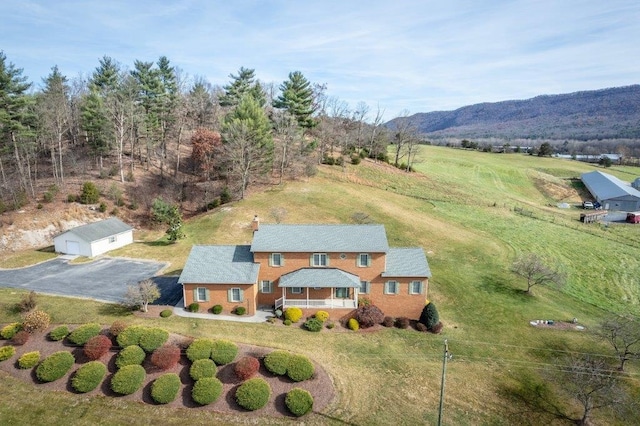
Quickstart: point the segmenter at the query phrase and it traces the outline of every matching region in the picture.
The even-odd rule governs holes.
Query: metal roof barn
[[[591,194],[602,206],[603,210],[622,211],[633,211],[640,210],[640,192],[625,182],[609,174],[598,171],[591,172],[582,174],[581,179]]]

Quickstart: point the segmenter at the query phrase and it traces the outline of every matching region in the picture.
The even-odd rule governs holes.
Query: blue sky
[[[300,70],[312,82],[327,84],[328,94],[348,103],[354,109],[358,102],[366,102],[374,113],[379,106],[388,120],[400,114],[455,109],[465,105],[635,84],[640,83],[640,3],[636,0],[427,0],[255,1],[180,0],[170,1],[80,0],[0,1],[0,50],[38,86],[54,64],[69,78],[91,74],[104,54],[131,68],[134,60],[153,61],[163,55],[190,76],[202,76],[215,85],[225,85],[241,66],[254,69],[260,81],[281,84],[291,71]]]

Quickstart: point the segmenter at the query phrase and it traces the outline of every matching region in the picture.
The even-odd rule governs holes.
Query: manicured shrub
[[[208,378],[215,377],[217,372],[216,368],[216,364],[210,359],[198,359],[193,362],[190,368],[189,372],[190,376],[193,380],[197,381],[204,378]]]
[[[16,333],[22,329],[22,324],[18,322],[14,322],[7,325],[3,327],[0,331],[0,335],[3,339],[7,339],[8,340],[13,338]]]
[[[24,330],[20,330],[15,334],[11,340],[14,345],[22,346],[23,345],[27,343],[30,337],[30,333]]]
[[[169,339],[169,334],[166,330],[158,328],[146,328],[145,332],[140,336],[139,346],[143,348],[145,352],[150,353],[162,346]]]
[[[236,357],[238,352],[238,348],[236,344],[228,340],[222,339],[218,339],[213,341],[212,351],[211,355],[211,359],[218,365],[222,365],[232,363]]]
[[[165,404],[175,400],[181,387],[181,382],[179,376],[174,373],[168,373],[157,378],[153,383],[151,387],[151,395],[154,401],[161,404]]]
[[[254,357],[250,356],[244,356],[237,361],[234,366],[234,371],[237,376],[242,380],[246,380],[254,376],[258,371],[260,367],[260,363],[258,359]]]
[[[321,322],[323,323],[327,321],[330,317],[330,315],[328,312],[324,311],[317,311],[314,316],[317,319]]]
[[[307,330],[314,332],[320,332],[323,327],[323,322],[316,318],[311,318],[306,321],[303,325]]]
[[[72,387],[78,392],[83,393],[89,392],[97,388],[104,378],[108,369],[101,361],[90,361],[79,368],[73,377],[71,383]]]
[[[136,392],[142,385],[146,377],[146,373],[144,369],[141,365],[126,365],[119,369],[113,376],[111,380],[111,389],[115,392],[124,395],[128,395]]]
[[[377,306],[373,305],[365,305],[357,308],[355,316],[361,328],[368,328],[378,324],[382,323],[385,317],[383,312]]]
[[[206,377],[196,381],[192,390],[192,397],[195,402],[201,405],[207,405],[216,401],[222,393],[223,385],[220,380],[214,377]]]
[[[215,314],[219,314],[223,311],[223,307],[220,305],[214,305],[211,309],[212,313]]]
[[[296,416],[299,417],[304,415],[311,411],[313,406],[313,398],[311,394],[306,390],[299,388],[292,388],[286,395],[285,399],[285,403],[290,412]]]
[[[248,380],[239,386],[235,394],[236,401],[240,406],[248,410],[254,411],[263,407],[268,403],[271,393],[271,389],[268,383],[263,378],[254,378]]]
[[[431,330],[431,332],[435,334],[439,334],[442,330],[443,329],[443,325],[442,322],[438,322]]]
[[[160,317],[164,318],[168,318],[169,317],[173,314],[173,311],[169,309],[165,309],[160,312]]]
[[[54,353],[43,360],[36,369],[36,375],[39,380],[43,382],[51,382],[59,379],[65,375],[73,365],[75,361],[75,359],[71,353],[66,351],[60,351],[55,353]]]
[[[46,330],[50,324],[50,318],[49,314],[41,310],[33,310],[25,315],[22,325],[23,330],[32,333]]]
[[[53,341],[59,341],[63,339],[68,336],[70,332],[68,326],[64,325],[60,325],[49,332],[49,339]]]
[[[292,380],[298,382],[306,380],[312,377],[314,373],[314,365],[307,356],[296,354],[291,354],[287,368],[287,376]]]
[[[68,336],[68,340],[72,343],[79,345],[83,345],[91,338],[98,335],[102,328],[100,324],[96,323],[88,323],[80,326],[71,332]]]
[[[115,320],[110,327],[109,332],[112,336],[116,337],[129,326],[128,325],[127,323],[121,320]]]
[[[415,326],[417,331],[424,332],[428,332],[427,326],[422,323],[418,322]]]
[[[0,347],[0,361],[4,361],[14,356],[15,354],[15,347],[10,345],[6,346],[4,346]]]
[[[124,348],[125,347],[135,345],[140,345],[141,339],[143,335],[144,335],[148,328],[143,326],[133,325],[127,327],[118,334],[116,339],[119,346]]]
[[[169,369],[175,366],[178,362],[180,358],[181,353],[180,348],[176,346],[171,344],[166,345],[162,346],[154,351],[151,356],[151,363],[155,366],[163,370]]]
[[[235,308],[234,313],[237,315],[245,315],[246,311],[246,308],[242,306],[239,306]]]
[[[292,354],[289,352],[282,350],[275,350],[266,355],[264,359],[264,364],[267,370],[274,374],[279,375],[285,375],[289,364],[289,360]]]
[[[194,313],[199,311],[200,307],[199,308],[199,303],[195,302],[194,302],[189,305],[188,304],[187,310],[190,312]]]
[[[386,315],[382,323],[384,327],[393,327],[395,324],[395,320],[394,318]]]
[[[286,326],[290,326],[292,323],[292,321],[288,319],[285,319],[283,322],[284,325]]]
[[[213,339],[200,338],[194,340],[189,346],[186,351],[186,355],[189,360],[193,362],[200,359],[210,359],[213,347]]]
[[[23,296],[17,305],[19,311],[23,313],[29,312],[35,308],[37,304],[37,294],[35,291],[31,291],[30,293]]]
[[[21,369],[25,369],[32,368],[37,365],[40,360],[40,351],[31,351],[33,352],[28,352],[19,357],[18,362],[18,367]]]
[[[332,329],[335,328],[335,323],[331,321],[330,321],[326,324],[326,328],[328,329]]]
[[[291,307],[286,309],[284,313],[285,319],[290,321],[294,323],[298,322],[302,317],[303,313],[301,309],[297,307]]]
[[[350,318],[348,321],[347,325],[349,329],[355,331],[359,330],[359,325],[358,321],[354,318]]]
[[[85,345],[83,351],[86,357],[90,360],[98,360],[107,353],[111,349],[112,345],[111,339],[104,335],[98,335],[89,339]]]
[[[418,322],[424,324],[428,330],[432,330],[435,325],[439,322],[439,315],[437,310],[433,302],[429,302],[429,303],[425,305],[422,311]]]
[[[400,317],[396,319],[396,324],[395,324],[397,328],[406,329],[409,327],[410,323],[410,319],[406,317]]]
[[[145,360],[146,355],[143,349],[136,345],[132,345],[126,347],[119,352],[116,358],[116,365],[119,369],[129,365],[140,365]]]

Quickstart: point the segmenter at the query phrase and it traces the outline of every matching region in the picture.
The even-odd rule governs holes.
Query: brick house
[[[202,311],[221,304],[224,313],[232,312],[238,306],[245,306],[247,315],[253,315],[258,308],[285,309],[296,305],[310,315],[318,310],[327,310],[334,319],[357,309],[359,299],[367,298],[387,315],[397,317],[402,316],[417,319],[424,306],[431,274],[423,248],[389,248],[384,225],[323,225],[259,224],[257,216],[252,223],[254,232],[251,245],[219,245],[193,246],[179,280],[183,287],[185,307],[194,302],[198,302]]]

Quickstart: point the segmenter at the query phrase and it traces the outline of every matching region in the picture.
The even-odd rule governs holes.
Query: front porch
[[[285,296],[277,299],[275,303],[275,309],[285,309],[289,307],[324,309],[339,309],[343,308],[354,309],[358,307],[357,294],[356,294],[354,299],[331,298],[325,299],[292,299]]]
[[[275,300],[275,309],[285,309],[289,307],[298,307],[302,309],[355,309],[358,305],[358,292],[360,284],[358,276],[333,268],[303,268],[284,275],[280,278],[279,286],[282,290],[282,297]]]

